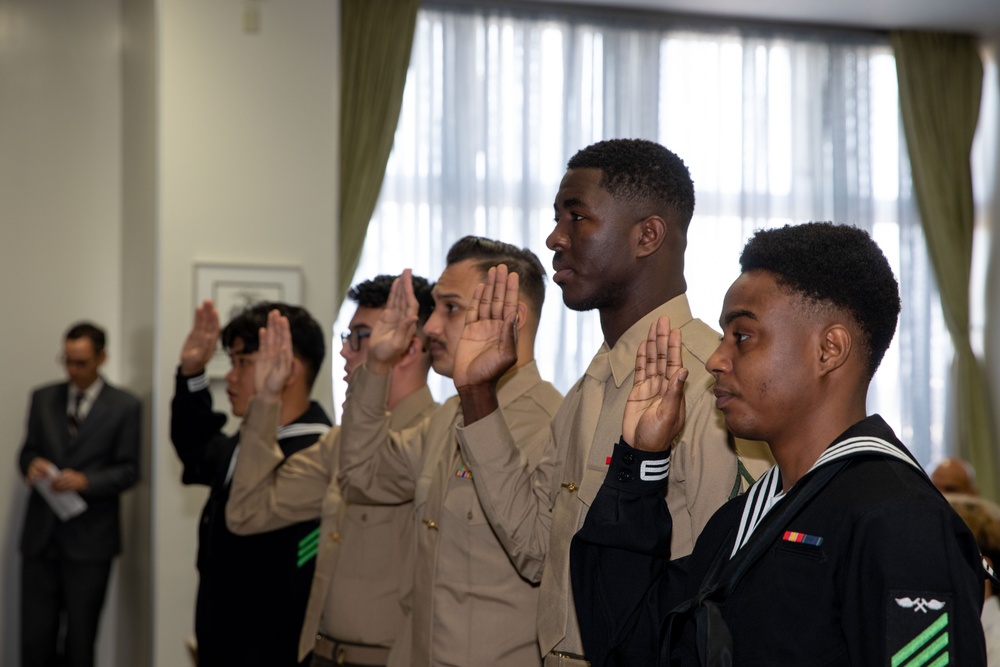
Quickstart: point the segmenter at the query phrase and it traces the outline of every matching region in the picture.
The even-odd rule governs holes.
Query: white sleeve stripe
[[[331,427],[325,424],[319,423],[305,423],[300,422],[278,427],[277,436],[279,440],[292,437],[310,435],[323,436],[329,431]]]
[[[210,383],[206,373],[202,372],[203,373],[187,379],[187,387],[189,392],[194,393],[206,389],[210,386]]]
[[[640,466],[640,479],[644,481],[659,481],[667,478],[669,470],[670,460],[668,457],[667,459],[655,461],[651,460],[643,461]]]

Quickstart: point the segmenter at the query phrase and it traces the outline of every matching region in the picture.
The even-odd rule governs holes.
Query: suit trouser
[[[47,554],[41,557],[22,557],[21,598],[21,667],[53,667],[58,664],[68,667],[92,667],[100,614],[105,599],[112,561],[70,561],[52,554]],[[57,663],[60,625],[65,621],[63,661]]]

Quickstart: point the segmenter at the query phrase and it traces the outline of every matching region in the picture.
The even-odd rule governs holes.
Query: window
[[[420,12],[401,116],[378,207],[371,223],[356,280],[409,267],[433,280],[441,273],[448,246],[466,234],[485,235],[532,248],[547,267],[552,258],[544,243],[552,225],[552,202],[569,157],[579,149],[606,137],[644,137],[666,145],[684,158],[694,177],[697,199],[686,258],[688,293],[695,315],[716,327],[724,292],[739,273],[737,256],[754,229],[819,219],[854,224],[873,232],[899,276],[905,308],[897,335],[870,394],[870,411],[881,413],[925,465],[944,451],[945,381],[951,354],[910,191],[909,168],[898,110],[894,59],[886,38],[868,34],[630,22],[626,19],[533,13],[462,8],[429,8]],[[558,286],[549,285],[536,355],[542,375],[565,392],[582,373],[603,339],[595,313],[575,313],[563,307]],[[438,378],[431,388],[439,399],[455,393],[450,381]],[[346,302],[337,326],[344,329],[354,307]],[[342,400],[345,388],[339,382],[334,394]]]

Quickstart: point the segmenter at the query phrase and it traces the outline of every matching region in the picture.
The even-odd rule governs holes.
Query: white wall
[[[63,378],[63,372],[56,362],[63,333],[72,321],[88,317],[105,326],[109,336],[109,360],[105,370],[110,381],[118,383],[131,362],[122,355],[122,259],[119,8],[118,0],[93,0],[83,3],[50,0],[0,0],[0,279],[4,325],[1,350],[4,380],[0,386],[0,525],[4,539],[0,560],[0,665],[15,665],[18,645],[18,542],[26,491],[14,464],[23,439],[29,391],[33,386]],[[105,631],[114,624],[114,603],[105,616]],[[103,654],[112,656],[115,650],[105,641]]]
[[[5,287],[0,414],[0,453],[9,462],[0,478],[0,528],[4,537],[0,560],[0,665],[17,665],[18,631],[17,541],[26,493],[13,463],[22,442],[29,388],[63,376],[55,360],[65,328],[74,319],[89,317],[103,324],[110,334],[108,378],[135,391],[146,402],[147,446],[143,482],[127,496],[125,550],[105,614],[99,652],[101,665],[186,666],[183,640],[191,633],[195,585],[196,521],[205,494],[179,485],[180,470],[168,440],[167,420],[175,362],[192,313],[192,263],[200,260],[297,265],[304,271],[304,303],[323,324],[332,325],[335,265],[336,61],[338,2],[327,0],[262,3],[259,33],[243,32],[243,1],[143,0],[0,0],[0,279]],[[317,398],[329,408],[330,382],[317,383]]]
[[[153,545],[154,654],[157,667],[180,667],[186,663],[181,643],[191,632],[196,577],[194,571],[197,520],[206,494],[200,489],[185,489],[179,484],[180,468],[168,439],[168,413],[179,349],[191,323],[193,304],[192,265],[200,261],[294,265],[303,267],[305,305],[321,323],[332,327],[335,265],[335,117],[336,3],[325,0],[260,3],[260,32],[243,32],[243,1],[172,0],[158,3],[159,115],[158,153],[157,340],[155,348],[156,398],[153,467]],[[321,402],[329,408],[330,382],[317,382]]]

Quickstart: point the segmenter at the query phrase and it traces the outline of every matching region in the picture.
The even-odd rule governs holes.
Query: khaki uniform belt
[[[343,642],[324,635],[317,635],[314,652],[318,657],[332,662],[337,665],[344,664],[363,665],[375,667],[383,667],[388,663],[389,649],[384,647]]]

